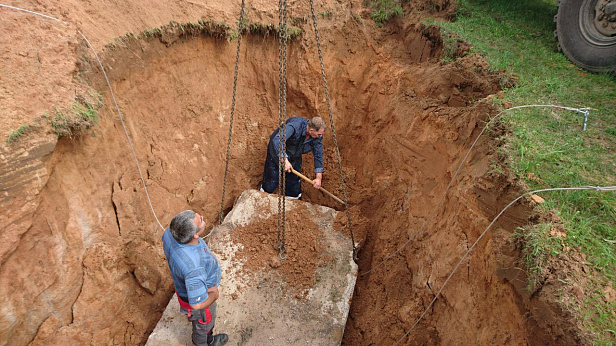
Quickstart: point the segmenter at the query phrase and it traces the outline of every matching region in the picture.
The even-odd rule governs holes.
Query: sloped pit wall
[[[346,130],[341,146],[346,165],[344,172],[352,205],[359,206],[359,227],[367,234],[360,257],[360,273],[345,333],[344,344],[446,344],[580,344],[576,329],[561,309],[551,303],[552,298],[526,291],[526,277],[518,262],[519,253],[510,236],[517,226],[527,224],[534,216],[526,203],[509,209],[463,263],[428,314],[409,336],[403,337],[431,302],[457,263],[498,213],[511,201],[521,194],[520,188],[502,172],[500,165],[503,159],[496,154],[498,143],[491,138],[505,134],[498,125],[478,142],[438,209],[432,214],[467,151],[491,115],[496,114],[495,105],[485,97],[498,91],[498,77],[488,72],[489,65],[478,55],[465,55],[450,63],[439,62],[440,34],[431,27],[400,25],[373,37],[379,43],[374,51],[365,50],[330,79],[339,93],[336,109],[345,111],[337,125]],[[326,171],[337,173],[332,153]],[[414,238],[397,254],[384,263],[409,238]],[[309,197],[323,201],[320,197],[309,193]],[[363,66],[362,58],[371,63]],[[430,221],[419,231],[426,220]]]
[[[149,209],[122,127],[96,66],[86,57],[81,63],[82,75],[104,94],[106,106],[101,111],[99,125],[86,135],[72,140],[61,138],[47,163],[51,176],[40,194],[34,225],[22,237],[16,250],[2,262],[0,294],[6,298],[2,319],[12,319],[1,332],[8,344],[113,343],[140,344],[147,338],[173,291],[159,241],[162,231]],[[438,62],[442,41],[436,32],[413,26],[399,27],[392,32],[376,33],[352,19],[322,35],[337,132],[351,204],[358,221],[355,232],[367,235],[361,252],[360,273],[379,263],[382,258],[396,249],[426,219],[492,107],[480,99],[497,91],[495,77],[488,74],[485,62],[477,56],[468,56],[448,64]],[[155,212],[164,227],[179,210],[194,208],[214,224],[218,212],[223,179],[236,43],[209,37],[182,37],[178,34],[164,39],[128,40],[102,55],[130,133]],[[470,162],[435,219],[404,251],[372,273],[359,278],[345,337],[345,344],[389,344],[401,337],[432,298],[457,260],[513,192],[485,175],[489,169],[488,145],[470,157]],[[413,337],[412,342],[459,342],[524,343],[527,339],[525,324],[511,288],[496,276],[499,263],[494,254],[499,244],[488,237],[454,279]],[[226,205],[228,209],[241,190],[259,187],[267,139],[278,121],[277,88],[278,49],[275,37],[246,36],[242,50]],[[328,117],[314,42],[307,36],[289,44],[289,66],[288,115]],[[333,145],[329,128],[326,134],[326,185],[340,195]],[[335,206],[331,201],[305,187],[308,201]],[[504,229],[525,220],[522,216],[509,221]]]

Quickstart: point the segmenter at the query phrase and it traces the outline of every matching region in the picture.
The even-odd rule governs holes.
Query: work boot
[[[223,333],[221,333],[213,336],[213,340],[209,343],[208,342],[208,346],[220,346],[225,345],[228,341],[228,335]]]

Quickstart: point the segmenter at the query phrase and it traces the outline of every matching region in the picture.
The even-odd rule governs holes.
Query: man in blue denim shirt
[[[272,134],[269,141],[266,160],[264,167],[263,180],[261,190],[272,194],[279,184],[278,165],[279,160],[284,166],[285,176],[285,194],[291,198],[297,199],[301,198],[301,182],[300,178],[291,172],[291,167],[301,173],[302,159],[302,155],[312,151],[314,159],[314,164],[316,176],[313,187],[320,189],[323,172],[323,148],[322,139],[325,128],[325,123],[321,117],[315,117],[310,120],[302,117],[291,117],[285,122],[286,130],[286,153],[280,153],[280,137],[279,133],[280,129],[276,129]]]
[[[169,227],[162,235],[163,246],[182,312],[186,314],[192,323],[192,340],[194,344],[201,346],[215,346],[224,345],[228,340],[228,336],[224,334],[213,335],[214,324],[216,317],[216,301],[219,295],[218,287],[221,279],[221,270],[218,260],[210,250],[201,237],[205,231],[205,223],[202,216],[189,209],[180,213],[173,218]]]

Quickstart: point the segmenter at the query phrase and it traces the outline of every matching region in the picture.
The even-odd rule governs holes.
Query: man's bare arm
[[[313,186],[318,189],[320,188],[322,184],[321,185],[323,173],[316,173],[316,177],[313,182],[314,182]]]
[[[219,298],[219,291],[217,286],[212,286],[214,287],[209,288],[207,292],[208,292],[208,298],[203,302],[195,305],[191,305],[192,310],[193,309],[198,310],[204,309],[208,307]]]

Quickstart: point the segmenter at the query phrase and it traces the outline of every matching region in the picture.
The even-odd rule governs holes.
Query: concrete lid
[[[277,196],[259,192],[255,190],[247,190],[242,193],[231,212],[227,215],[222,225],[215,227],[208,239],[209,246],[219,259],[223,273],[218,302],[215,333],[229,333],[229,345],[339,345],[344,331],[357,274],[357,267],[352,258],[352,250],[348,235],[332,230],[337,212],[332,209],[299,201],[286,200],[286,211],[301,207],[302,215],[318,224],[318,240],[321,251],[313,285],[304,289],[301,294],[294,294],[288,288],[284,278],[273,266],[266,266],[256,271],[249,271],[245,268],[246,262],[239,254],[245,245],[231,239],[234,232],[259,221],[270,218],[278,212]],[[191,325],[185,316],[179,312],[179,305],[175,296],[171,300],[158,324],[148,340],[147,345],[191,345]],[[286,259],[281,266],[300,266],[303,264]],[[275,227],[271,232],[278,232]]]

